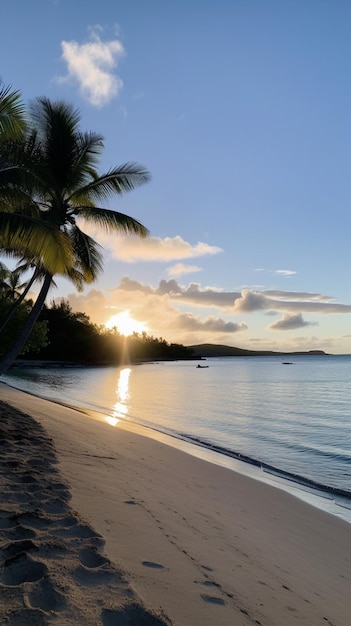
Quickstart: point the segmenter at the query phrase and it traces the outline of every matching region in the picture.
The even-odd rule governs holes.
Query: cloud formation
[[[240,296],[240,292],[226,292],[210,287],[202,287],[197,283],[190,283],[188,287],[181,286],[174,278],[169,280],[160,280],[158,288],[147,287],[147,292],[162,295],[167,295],[171,298],[176,299],[179,303],[181,302],[198,306],[213,307],[221,309],[227,308],[232,309],[235,299]],[[131,281],[128,277],[124,277],[118,287],[130,291],[145,291],[145,286],[137,281]]]
[[[192,245],[186,241],[180,236],[162,238],[156,237],[150,237],[143,239],[136,236],[110,236],[102,232],[97,232],[95,236],[99,243],[109,250],[115,258],[124,262],[131,263],[139,261],[151,261],[166,262],[203,256],[218,254],[222,249],[202,242]]]
[[[245,290],[241,292],[224,291],[197,283],[182,285],[174,278],[161,280],[157,286],[145,284],[126,275],[115,288],[105,291],[92,290],[84,294],[70,294],[69,301],[74,311],[83,311],[96,323],[103,324],[117,313],[128,310],[132,317],[145,325],[149,334],[187,345],[199,343],[221,343],[254,349],[265,349],[281,351],[289,351],[319,348],[333,351],[334,342],[342,340],[332,337],[328,340],[323,336],[323,343],[319,337],[296,337],[293,331],[318,325],[316,321],[306,321],[303,314],[312,313],[316,315],[339,314],[351,314],[351,306],[331,302],[331,297],[316,293],[283,291],[261,291]],[[260,322],[256,314],[252,320],[253,337],[249,337],[248,328],[249,321],[241,316],[258,313],[279,316],[267,326],[262,317]],[[287,331],[280,333],[281,340],[271,339],[267,335],[275,336],[269,331]],[[257,323],[262,323],[262,337],[257,338]],[[194,306],[199,310],[198,314],[194,312]],[[207,311],[212,308],[213,315]],[[240,337],[240,341],[233,338]]]
[[[248,326],[244,323],[239,323],[229,322],[222,319],[209,316],[202,320],[202,319],[189,313],[185,313],[178,316],[177,321],[178,328],[184,331],[189,331],[196,332],[200,330],[212,333],[235,333],[240,331],[247,330]]]
[[[275,270],[275,274],[276,274],[288,277],[296,274],[297,272],[293,270],[279,269],[280,270]]]
[[[201,270],[203,269],[195,265],[186,265],[182,263],[177,264],[167,269],[167,274],[170,276],[178,276],[191,273],[203,271]]]
[[[312,326],[319,325],[315,322],[308,322],[304,320],[301,313],[295,314],[284,314],[281,319],[278,320],[269,325],[268,328],[270,330],[293,330],[301,328],[307,326]]]
[[[117,39],[105,42],[101,40],[97,32],[98,28],[92,31],[91,41],[81,44],[74,40],[61,42],[62,56],[67,65],[68,71],[68,76],[58,78],[59,82],[64,82],[68,80],[73,80],[78,82],[82,95],[94,106],[101,107],[109,102],[113,98],[118,96],[123,86],[123,82],[120,77],[112,72],[118,65],[118,63],[125,53],[122,43]]]
[[[317,293],[309,292],[301,292],[277,290],[265,290],[264,293],[267,297],[274,298],[278,298],[284,300],[303,301],[307,300],[326,302],[333,300],[333,297]]]
[[[231,291],[222,291],[213,287],[203,287],[198,283],[193,282],[186,286],[182,286],[176,279],[160,280],[158,287],[146,286],[138,281],[134,281],[127,277],[123,277],[118,288],[129,292],[134,291],[152,294],[166,295],[180,303],[203,307],[213,307],[235,315],[259,312],[264,312],[270,315],[280,311],[287,313],[344,314],[351,314],[351,305],[332,302],[331,296],[311,292],[269,291],[255,291],[246,289],[241,292]]]
[[[256,311],[271,310],[279,310],[289,312],[309,312],[323,314],[351,313],[351,305],[347,305],[331,302],[329,297],[318,294],[301,294],[297,292],[294,299],[294,293],[288,292],[288,296],[285,300],[284,293],[279,292],[281,295],[281,300],[270,297],[272,293],[279,293],[270,291],[264,292],[256,292],[248,290],[243,290],[239,298],[234,301],[234,313],[251,313]]]

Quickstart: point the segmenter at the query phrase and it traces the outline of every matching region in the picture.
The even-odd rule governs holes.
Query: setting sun
[[[130,316],[129,311],[125,311],[118,314],[112,316],[105,324],[106,328],[111,329],[116,327],[119,333],[126,336],[130,335],[134,333],[139,333],[146,332],[147,328],[145,324],[134,319]]]

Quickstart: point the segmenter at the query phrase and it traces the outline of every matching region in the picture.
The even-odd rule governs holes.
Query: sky
[[[111,167],[130,161],[141,163],[151,172],[151,181],[128,194],[114,198],[106,206],[135,217],[149,229],[150,237],[144,241],[128,236],[109,237],[95,230],[94,235],[104,249],[104,271],[96,282],[77,294],[69,281],[59,277],[48,301],[68,299],[73,309],[85,312],[95,324],[109,323],[114,315],[127,315],[151,335],[187,345],[209,342],[256,350],[294,351],[320,349],[330,353],[351,353],[350,197],[351,133],[351,3],[347,0],[108,0],[76,2],[70,0],[1,0],[0,78],[20,90],[26,103],[39,96],[68,102],[81,111],[81,129],[103,134],[105,147],[98,169],[101,175]]]

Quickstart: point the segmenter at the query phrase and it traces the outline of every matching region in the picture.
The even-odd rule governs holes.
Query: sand
[[[29,395],[0,384],[1,481],[0,528],[1,563],[0,586],[0,623],[13,625],[70,624],[113,626],[172,624],[176,626],[274,626],[307,625],[349,626],[351,622],[351,524],[314,507],[275,487],[203,460],[146,436],[90,418],[82,413]]]

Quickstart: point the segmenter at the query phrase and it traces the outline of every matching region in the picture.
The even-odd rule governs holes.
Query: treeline
[[[53,303],[49,306],[44,305],[30,338],[20,358],[90,364],[95,365],[111,363],[133,362],[141,360],[164,359],[186,359],[192,357],[192,350],[180,344],[169,343],[162,338],[156,338],[145,333],[136,333],[127,337],[120,334],[117,329],[110,330],[105,327],[94,324],[85,313],[73,312],[67,300],[62,300],[59,304]],[[21,314],[16,316],[12,330],[14,332],[16,326],[27,313],[24,309]],[[4,308],[5,301],[1,300],[0,311]],[[0,352],[4,351],[5,347],[2,342],[0,346]],[[8,343],[12,342],[8,332]],[[23,307],[29,306],[23,303]]]

